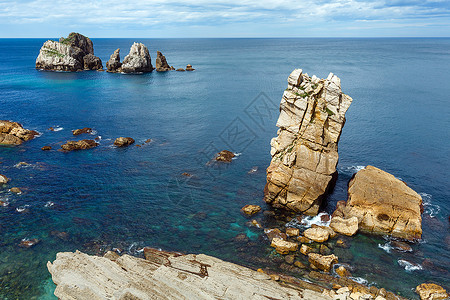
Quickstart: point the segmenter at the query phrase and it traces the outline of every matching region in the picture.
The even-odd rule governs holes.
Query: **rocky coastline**
[[[100,58],[94,55],[94,51],[93,42],[87,37],[78,33],[73,32],[66,38],[61,37],[58,41],[48,40],[43,45],[36,60],[36,69],[50,71],[59,71],[74,72],[88,70],[104,71],[102,62]],[[160,51],[157,51],[156,68],[153,67],[150,54],[148,49],[144,44],[135,42],[132,46],[122,62],[120,60],[120,49],[116,49],[111,55],[106,64],[106,71],[112,73],[139,74],[149,73],[156,69],[157,72],[163,72],[175,70],[174,66],[169,66],[165,57]],[[186,68],[186,72],[195,70],[189,63]],[[184,71],[184,69],[180,68],[176,71]]]

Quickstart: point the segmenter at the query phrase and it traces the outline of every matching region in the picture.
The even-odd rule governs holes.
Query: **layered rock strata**
[[[133,45],[131,46],[129,54],[124,58],[121,68],[122,68],[122,72],[127,73],[143,73],[152,72],[154,68],[153,67],[151,62],[151,58],[149,52],[147,48],[144,44],[140,43],[133,43]]]
[[[324,289],[319,287],[316,291],[303,288],[293,283],[286,285],[273,280],[269,275],[202,254],[196,255],[183,255],[175,253],[164,252],[154,249],[144,249],[146,260],[126,255],[120,256],[110,251],[103,257],[89,256],[78,251],[74,253],[66,252],[57,254],[56,259],[53,263],[48,262],[47,266],[54,282],[57,286],[54,293],[60,299],[76,299],[81,300],[106,299],[230,299],[332,299],[321,293]]]
[[[33,130],[24,129],[22,125],[18,123],[5,120],[0,120],[0,145],[21,145],[24,141],[28,141],[32,139],[40,133]]]
[[[379,234],[387,234],[397,237],[410,240],[420,239],[422,234],[421,223],[421,213],[422,199],[420,195],[410,188],[402,181],[396,178],[392,175],[373,166],[367,166],[366,168],[357,172],[349,183],[348,190],[348,199],[345,205],[339,205],[333,216],[332,223],[335,217],[341,217],[345,219],[356,217],[358,220],[360,230],[367,232]]]
[[[39,69],[55,71],[71,71],[92,70],[98,70],[103,68],[101,59],[94,55],[94,50],[92,41],[88,38],[78,33],[71,32],[67,38],[62,38],[58,41],[49,40],[44,43],[36,60],[36,68]]]
[[[271,140],[271,150],[272,160],[267,172],[267,183],[265,189],[265,201],[275,207],[285,208],[311,215],[317,214],[322,200],[332,183],[338,161],[338,143],[345,120],[345,114],[352,101],[350,97],[342,93],[340,79],[332,73],[325,79],[320,79],[315,76],[310,77],[299,69],[295,69],[288,78],[288,86],[283,95],[280,106],[280,114],[277,124],[279,128],[277,137]]]

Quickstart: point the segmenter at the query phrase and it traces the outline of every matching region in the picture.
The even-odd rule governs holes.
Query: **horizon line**
[[[450,36],[395,36],[350,36],[328,37],[319,36],[315,37],[87,37],[93,39],[343,39],[347,38],[364,39],[392,38],[399,38],[409,39],[407,38],[416,39],[424,39],[428,38],[432,39],[445,38],[450,38]],[[56,37],[0,37],[0,39],[59,39]]]

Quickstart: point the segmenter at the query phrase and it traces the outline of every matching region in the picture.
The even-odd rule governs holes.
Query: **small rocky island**
[[[40,134],[37,131],[25,129],[22,125],[16,122],[9,121],[5,120],[0,120],[0,145],[19,145],[26,141],[32,140],[36,136]]]
[[[61,38],[57,41],[49,40],[44,43],[36,60],[36,69],[51,71],[63,71],[72,72],[86,70],[92,70],[103,71],[103,67],[101,59],[94,55],[94,49],[92,41],[87,37],[78,33],[73,32],[66,38]],[[144,44],[135,42],[131,47],[129,52],[121,63],[120,59],[120,49],[116,49],[110,57],[106,64],[107,71],[111,73],[126,73],[139,74],[152,72],[155,69],[152,64],[150,54],[148,49]],[[156,71],[163,72],[175,70],[174,66],[169,66],[165,57],[160,51],[157,51],[156,66]],[[195,70],[189,63],[185,70],[190,71]]]

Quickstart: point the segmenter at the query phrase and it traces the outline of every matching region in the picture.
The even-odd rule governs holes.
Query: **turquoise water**
[[[0,147],[0,173],[11,178],[11,182],[0,190],[0,200],[10,203],[0,209],[0,298],[9,299],[51,298],[53,286],[46,268],[47,261],[54,259],[57,252],[80,250],[96,255],[115,247],[138,256],[140,247],[149,246],[171,250],[209,254],[256,268],[279,265],[261,231],[247,226],[239,210],[245,204],[258,204],[267,209],[262,200],[266,169],[270,161],[270,139],[276,135],[276,122],[281,95],[287,86],[286,78],[294,68],[301,68],[309,74],[326,77],[330,71],[341,77],[343,91],[353,97],[339,146],[339,179],[323,210],[332,212],[337,201],[346,199],[347,182],[360,166],[371,164],[394,174],[423,196],[426,203],[423,218],[423,242],[413,245],[413,253],[388,252],[379,248],[388,242],[382,237],[359,235],[349,241],[350,249],[334,249],[341,261],[353,265],[353,275],[411,298],[417,297],[411,290],[424,281],[434,281],[450,288],[450,246],[448,172],[450,165],[450,68],[450,39],[94,39],[95,54],[105,62],[116,48],[121,48],[123,59],[133,41],[145,42],[155,60],[156,50],[162,51],[169,63],[177,68],[192,64],[196,71],[124,75],[101,72],[55,73],[34,70],[34,62],[44,39],[1,39],[0,56],[4,58],[0,67],[0,119],[11,119],[42,133],[41,137],[14,148]],[[40,151],[41,146],[50,145],[57,149],[61,143],[72,139],[71,130],[91,126],[101,138],[101,145],[93,150],[68,153]],[[229,165],[207,165],[215,153],[225,148],[241,154]],[[152,143],[120,150],[110,146],[118,136],[131,136],[140,144],[151,137]],[[284,222],[260,215],[256,216],[265,227],[283,226]],[[29,249],[18,248],[21,239],[39,238],[40,243]],[[405,270],[399,259],[422,266],[422,270]],[[15,185],[25,192],[20,195],[11,194],[8,189]],[[236,242],[234,236],[245,233],[250,241]],[[63,128],[55,132],[47,131],[49,127]],[[18,162],[28,162],[29,166],[17,166]],[[182,176],[183,171],[192,174],[190,178]],[[19,213],[16,208],[27,208]],[[248,172],[256,166],[257,172]]]

